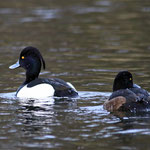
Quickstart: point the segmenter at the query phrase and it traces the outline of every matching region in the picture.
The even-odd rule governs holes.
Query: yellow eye
[[[132,80],[132,78],[128,79],[131,80]]]
[[[23,56],[20,58],[24,59],[26,57]]]

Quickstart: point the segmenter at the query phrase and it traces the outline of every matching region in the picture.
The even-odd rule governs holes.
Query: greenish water
[[[76,149],[80,150],[85,149],[103,149],[107,150],[126,149],[143,149],[147,150],[150,146],[149,142],[150,134],[150,113],[138,114],[129,114],[123,113],[111,114],[103,109],[103,104],[112,90],[113,79],[119,70],[130,70],[133,74],[135,83],[150,91],[150,17],[150,2],[146,0],[141,1],[137,0],[133,1],[129,0],[124,1],[118,0],[86,0],[82,1],[76,0],[28,0],[24,1],[18,0],[5,0],[0,3],[0,68],[1,72],[0,79],[0,93],[5,93],[0,95],[0,149],[22,150],[47,149]],[[18,59],[20,51],[25,47],[30,45],[39,48],[46,62],[46,70],[42,70],[41,77],[55,77],[63,79],[72,83],[79,92],[80,98],[71,101],[47,99],[39,101],[33,100],[27,101],[16,99],[13,92],[15,92],[25,78],[23,69],[9,70],[8,67]]]

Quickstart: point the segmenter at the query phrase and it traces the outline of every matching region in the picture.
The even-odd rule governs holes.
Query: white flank
[[[29,86],[28,88],[26,84],[23,88],[21,88],[17,95],[17,97],[22,98],[38,98],[36,99],[40,98],[44,98],[52,96],[54,96],[54,89],[51,85],[47,84],[39,84],[35,86],[30,88]]]

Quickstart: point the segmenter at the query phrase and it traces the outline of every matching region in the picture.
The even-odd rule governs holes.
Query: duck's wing
[[[75,88],[69,83],[68,83],[61,79],[55,78],[50,78],[52,79],[48,79],[49,83],[52,85],[55,90],[55,92],[54,96],[61,97],[63,97],[68,96],[66,97],[70,96],[68,97],[74,97],[78,96],[78,94]]]
[[[135,93],[128,89],[120,89],[122,90],[118,90],[114,92],[113,92],[109,98],[109,100],[110,100],[119,96],[121,96],[125,98],[126,100],[126,102],[135,102],[139,100],[139,98]]]
[[[150,96],[148,92],[148,91],[145,90],[141,88],[130,88],[130,90],[136,94],[139,98],[139,101],[142,101],[140,102],[145,101],[150,101]]]

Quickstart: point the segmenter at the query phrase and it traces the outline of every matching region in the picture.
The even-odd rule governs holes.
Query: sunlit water
[[[113,150],[120,149],[124,150],[145,149],[149,149],[150,127],[150,112],[140,113],[122,113],[120,112],[110,113],[103,109],[103,102],[111,95],[113,80],[116,74],[121,70],[128,70],[132,72],[134,77],[134,82],[145,88],[146,90],[150,91],[150,24],[150,2],[146,0],[140,1],[136,0],[134,1],[128,0],[124,1],[118,0],[89,0],[83,1],[75,0],[38,0],[34,1],[6,0],[0,3],[0,68],[1,72],[0,79],[0,149],[22,150],[47,149],[76,149],[80,150],[85,149],[98,149]],[[42,70],[40,76],[45,78],[54,77],[63,79],[72,83],[80,93],[77,99],[56,98],[38,99],[19,99],[15,97],[15,92],[25,79],[24,69],[10,70],[7,68],[17,61],[21,49],[29,45],[39,48],[46,62],[46,70]]]

